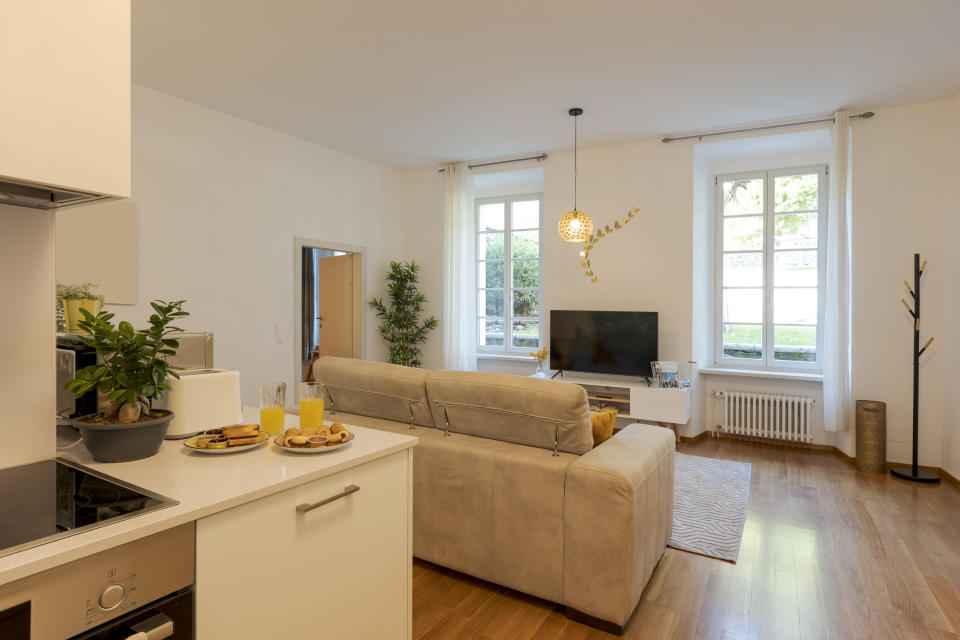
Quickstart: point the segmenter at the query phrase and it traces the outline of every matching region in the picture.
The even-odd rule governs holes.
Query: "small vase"
[[[537,360],[537,368],[535,373],[530,377],[541,378],[548,378],[550,377],[546,369],[543,361]]]

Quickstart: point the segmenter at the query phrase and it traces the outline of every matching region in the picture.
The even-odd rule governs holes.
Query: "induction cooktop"
[[[58,458],[0,470],[0,557],[102,526],[178,504],[178,502],[64,459]]]

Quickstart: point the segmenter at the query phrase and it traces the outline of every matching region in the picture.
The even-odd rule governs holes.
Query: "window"
[[[541,257],[540,253],[542,194],[476,199],[476,210],[478,248],[477,277],[479,322],[478,327],[478,350],[483,352],[526,353],[539,347],[541,331]]]
[[[718,176],[716,180],[717,200],[717,361],[718,365],[770,368],[821,368],[822,322],[824,275],[823,247],[827,197],[826,166]]]

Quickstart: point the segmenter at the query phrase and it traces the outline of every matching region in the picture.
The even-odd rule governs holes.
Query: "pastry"
[[[336,433],[330,435],[327,439],[327,446],[338,444],[342,441],[342,433]]]
[[[333,422],[330,427],[330,432],[334,434],[339,433],[345,430],[343,424],[338,422]]]
[[[327,438],[324,436],[315,435],[317,436],[311,436],[307,439],[309,448],[317,448],[325,446],[327,442]]]
[[[229,439],[236,438],[245,438],[258,436],[260,432],[260,427],[256,424],[248,424],[246,425],[238,425],[223,428],[223,436]]]
[[[341,442],[344,443],[348,442],[353,439],[354,435],[354,434],[348,431],[344,430],[340,435],[341,435]]]
[[[308,446],[307,436],[298,435],[294,435],[296,436],[289,437],[286,442],[286,446],[296,448],[303,448]]]
[[[244,445],[255,444],[260,441],[259,435],[245,438],[234,438],[228,439],[228,446],[237,446]]]
[[[299,429],[295,428],[289,428],[284,431],[284,436],[289,436],[287,437],[302,435]]]

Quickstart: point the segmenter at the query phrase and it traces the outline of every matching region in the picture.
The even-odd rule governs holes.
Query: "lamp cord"
[[[577,153],[578,138],[577,133],[577,120],[578,120],[577,116],[574,116],[575,130],[575,147],[574,151],[575,155],[574,180],[574,211],[577,211]]]

